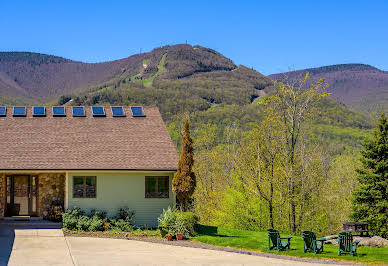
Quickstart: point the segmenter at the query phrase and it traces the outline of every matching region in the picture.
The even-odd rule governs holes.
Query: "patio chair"
[[[310,250],[314,252],[316,254],[323,252],[323,247],[325,239],[326,238],[321,238],[317,240],[316,237],[315,233],[310,231],[305,231],[302,233],[303,245],[303,252],[306,253],[306,251]]]
[[[268,236],[269,250],[271,250],[274,248],[275,248],[279,251],[284,250],[288,247],[289,250],[290,248],[290,241],[292,237],[290,236],[284,237],[280,237],[280,235],[278,231],[274,229],[268,229]],[[286,239],[288,241],[282,241],[282,239]],[[272,240],[272,244],[271,246],[271,242]]]
[[[350,253],[351,256],[357,255],[357,247],[360,241],[353,241],[353,237],[351,233],[345,232],[341,232],[338,236],[337,243],[338,241],[338,256],[341,256],[341,252],[348,253]]]

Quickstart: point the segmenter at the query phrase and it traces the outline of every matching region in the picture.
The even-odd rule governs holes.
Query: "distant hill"
[[[136,64],[136,56],[131,59],[133,60],[125,59],[109,62],[92,64],[77,62],[63,58],[54,56],[35,53],[23,52],[0,52],[0,94],[1,98],[0,103],[43,103],[55,99],[60,95],[71,93],[77,88],[90,86],[110,79],[118,75],[127,69],[132,67],[131,64]]]
[[[329,90],[332,94],[332,98],[354,109],[365,112],[373,112],[386,110],[388,107],[388,72],[380,70],[369,65],[359,64],[341,64],[339,65],[335,65],[309,69],[295,71],[270,75],[269,78],[277,80],[281,80],[286,77],[291,78],[304,76],[306,72],[310,73],[313,81],[320,78],[325,78],[330,85]]]
[[[39,104],[94,105],[154,105],[158,106],[174,140],[178,145],[180,139],[181,123],[186,117],[190,118],[194,135],[208,127],[216,126],[216,141],[222,142],[229,133],[230,128],[236,127],[243,130],[248,130],[259,123],[263,115],[262,105],[257,104],[257,98],[265,96],[272,91],[273,79],[281,79],[285,74],[266,76],[242,65],[235,65],[232,61],[216,51],[205,47],[182,44],[156,48],[150,52],[135,55],[119,60],[93,64],[78,62],[55,56],[22,52],[0,52],[0,104]],[[321,104],[321,113],[315,122],[315,133],[322,136],[331,143],[335,140],[342,144],[357,146],[371,127],[371,123],[365,116],[346,107],[331,99],[328,99]],[[352,78],[363,81],[368,91],[379,91],[383,94],[385,72],[365,65],[339,65],[309,70],[314,78],[325,77],[332,85],[333,97],[345,103],[355,104],[364,92],[356,81],[352,82]],[[286,73],[291,76],[305,73],[305,71]]]
[[[7,104],[42,103],[56,99],[61,95],[67,95],[83,88],[110,84],[114,81],[141,83],[144,87],[163,86],[165,81],[179,81],[207,79],[215,79],[221,82],[225,88],[236,86],[236,82],[244,85],[245,89],[250,88],[254,99],[260,93],[254,90],[261,90],[271,83],[270,79],[252,70],[234,65],[232,61],[213,50],[199,46],[181,45],[159,47],[148,53],[134,55],[120,60],[93,64],[78,62],[55,56],[24,52],[0,52],[0,94],[1,98],[0,103]]]

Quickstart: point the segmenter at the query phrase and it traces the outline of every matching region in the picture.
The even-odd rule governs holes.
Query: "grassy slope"
[[[353,257],[347,254],[339,256],[337,255],[338,247],[333,245],[328,244],[324,246],[324,253],[315,255],[313,252],[303,253],[303,242],[301,236],[294,236],[291,241],[291,249],[289,250],[280,252],[276,251],[268,251],[268,237],[266,232],[258,232],[238,230],[232,229],[218,228],[218,235],[202,234],[193,237],[194,240],[205,243],[214,245],[231,247],[265,252],[302,257],[325,258],[337,259],[362,262],[375,263],[388,263],[388,247],[379,248],[367,247],[360,247],[357,249],[358,255]]]

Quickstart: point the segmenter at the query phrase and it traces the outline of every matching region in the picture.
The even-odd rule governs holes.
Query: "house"
[[[65,107],[18,107],[0,107],[0,217],[25,215],[47,218],[53,204],[63,203],[65,209],[76,207],[86,210],[94,209],[107,211],[108,216],[114,216],[120,207],[127,207],[135,212],[135,221],[137,225],[156,226],[158,217],[164,208],[175,205],[175,197],[172,191],[172,177],[176,171],[178,158],[175,146],[171,140],[162,119],[161,115],[156,107],[103,107],[99,106]]]

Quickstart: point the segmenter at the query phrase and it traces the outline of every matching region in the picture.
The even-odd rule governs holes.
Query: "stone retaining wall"
[[[65,191],[65,174],[39,174],[39,199],[38,215],[47,218],[52,202],[55,201],[60,200],[64,203]]]

